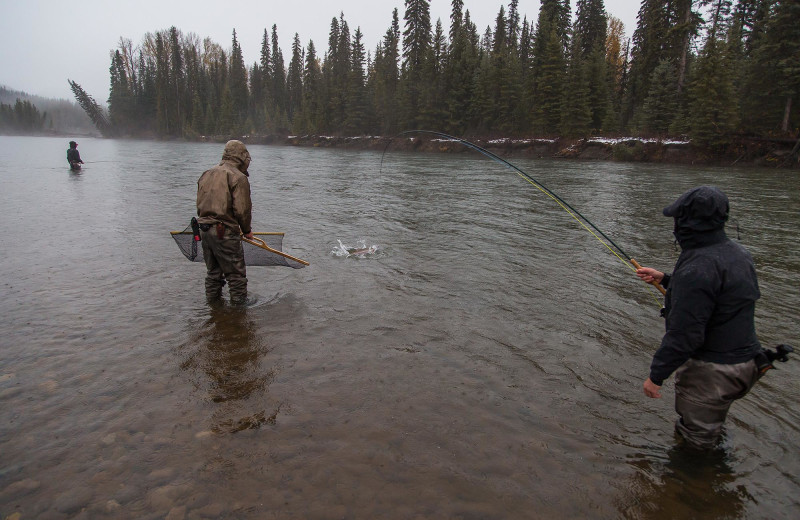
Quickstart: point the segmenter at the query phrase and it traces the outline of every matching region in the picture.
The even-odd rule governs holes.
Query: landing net
[[[308,262],[282,252],[282,244],[284,233],[280,232],[255,232],[254,236],[256,240],[252,242],[242,238],[246,266],[283,266],[298,269],[308,266]],[[204,262],[202,244],[194,239],[194,235],[190,226],[183,231],[172,231],[171,235],[185,257],[194,262]]]

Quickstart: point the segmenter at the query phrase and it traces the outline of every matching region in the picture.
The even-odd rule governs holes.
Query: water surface
[[[796,518],[800,510],[799,360],[780,366],[731,409],[722,453],[702,461],[675,448],[672,380],[665,384],[665,399],[648,400],[640,390],[663,329],[657,295],[557,205],[513,172],[476,154],[387,154],[381,170],[381,153],[250,145],[255,230],[286,232],[283,250],[312,264],[304,269],[250,267],[248,275],[257,304],[246,309],[210,308],[203,299],[204,266],[186,261],[168,234],[189,225],[198,175],[218,161],[223,145],[82,139],[79,150],[87,163],[81,173],[70,173],[65,158],[68,139],[0,137],[0,166],[3,242],[0,318],[0,518],[20,512],[21,518],[665,518]],[[764,345],[798,341],[797,309],[800,304],[800,177],[792,171],[514,159],[514,163],[573,205],[643,264],[669,270],[677,257],[670,221],[659,212],[680,193],[699,184],[716,184],[728,193],[742,242],[754,254],[763,296],[757,310],[757,329]],[[342,255],[342,247],[377,247],[368,255]]]

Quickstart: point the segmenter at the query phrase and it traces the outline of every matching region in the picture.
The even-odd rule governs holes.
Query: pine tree
[[[111,84],[110,86],[108,102],[110,123],[114,126],[118,133],[126,133],[130,131],[135,112],[134,99],[128,79],[128,75],[122,59],[122,55],[118,49],[112,56],[112,63],[110,67]]]
[[[348,74],[348,79],[344,129],[349,135],[355,135],[363,132],[365,128],[369,126],[368,120],[367,95],[365,80],[365,49],[362,41],[363,37],[360,28],[357,28],[352,42],[350,63],[351,69]]]
[[[563,97],[561,109],[561,120],[559,128],[562,135],[566,137],[586,137],[590,132],[592,121],[592,113],[589,72],[588,67],[589,61],[582,56],[585,49],[581,36],[577,34],[571,43],[573,43],[564,83],[566,87],[563,92]]]
[[[304,64],[304,50],[300,42],[299,34],[295,32],[292,48],[292,57],[290,62],[287,80],[287,114],[290,124],[294,123],[295,116],[301,111],[303,99],[303,87],[302,80]]]
[[[573,116],[579,119],[570,125],[572,133],[581,135],[590,129],[596,132],[601,130],[610,105],[606,56],[607,17],[604,9],[603,0],[579,0],[577,4],[577,14],[573,34],[574,41],[570,58],[570,72],[565,90],[568,93],[574,90],[586,100],[572,99],[572,108]],[[583,118],[584,110],[588,110],[590,117],[589,128],[583,131]],[[570,84],[574,80],[578,84]]]
[[[234,132],[240,134],[250,130],[245,128],[244,122],[247,118],[247,114],[249,102],[249,94],[247,84],[247,74],[243,58],[242,50],[239,44],[234,29],[232,39],[232,49],[230,58],[229,77],[229,85],[232,109],[232,121]]]
[[[91,96],[87,94],[81,86],[72,80],[67,80],[75,96],[78,103],[104,137],[113,137],[115,133],[113,128],[102,109],[95,100]]]
[[[691,103],[690,120],[690,136],[695,144],[712,148],[721,148],[729,143],[738,123],[737,119],[738,107],[734,89],[733,79],[730,72],[730,62],[725,40],[731,5],[731,0],[714,0],[711,13],[712,19],[707,39],[698,59],[690,88]]]
[[[182,34],[173,25],[168,32],[169,58],[169,70],[167,75],[168,89],[165,95],[166,113],[170,135],[179,136],[183,133],[185,115],[188,111],[184,97],[185,89],[185,81],[184,66],[180,39]]]
[[[422,82],[426,57],[430,56],[432,34],[431,36],[430,5],[429,0],[405,0],[405,28],[403,32],[403,57],[401,79],[401,109],[405,126],[415,128],[419,123],[420,101],[420,91],[423,87]]]
[[[370,77],[371,90],[373,94],[373,104],[377,120],[377,130],[384,134],[394,134],[398,131],[397,112],[397,99],[399,76],[399,53],[400,35],[398,9],[393,9],[392,21],[375,53],[375,58]]]
[[[800,3],[795,0],[767,0],[761,11],[761,17],[754,22],[750,43],[750,58],[745,66],[746,74],[741,96],[743,108],[743,116],[748,126],[760,132],[779,131],[785,134],[800,126],[800,42],[800,25],[797,20],[800,15]]]
[[[631,65],[622,117],[625,124],[638,121],[642,118],[636,114],[648,96],[653,72],[662,60],[668,60],[674,65],[677,77],[675,85],[681,97],[690,55],[689,51],[691,42],[696,35],[702,19],[694,9],[697,0],[674,0],[667,2],[656,0],[643,0],[639,13],[637,27],[634,33]]]
[[[301,107],[302,116],[300,122],[296,126],[300,132],[311,133],[318,132],[321,126],[322,110],[322,105],[323,101],[321,88],[322,74],[320,64],[313,41],[309,41],[308,47],[306,53],[303,75],[303,101]]]
[[[284,58],[278,42],[277,25],[273,24],[271,35],[271,44],[272,84],[271,92],[273,99],[273,105],[270,110],[274,128],[286,133],[289,129],[289,124],[287,112],[288,106],[288,98],[286,80],[286,74]]]
[[[674,64],[664,58],[653,72],[650,82],[651,87],[642,108],[642,130],[647,133],[659,135],[667,135],[678,111],[678,102],[677,76]]]
[[[568,42],[569,3],[558,0],[543,0],[540,11],[533,43],[534,50],[532,91],[531,95],[534,102],[531,119],[534,130],[545,134],[556,134],[561,120],[561,106],[563,99],[563,88],[566,69],[564,49]]]
[[[476,29],[470,18],[469,12],[463,13],[463,2],[459,0],[453,0],[452,5],[449,50],[444,73],[445,85],[445,96],[448,112],[446,127],[448,131],[459,134],[463,133],[467,130],[469,123],[469,113],[475,86],[474,80],[479,61],[478,54]]]

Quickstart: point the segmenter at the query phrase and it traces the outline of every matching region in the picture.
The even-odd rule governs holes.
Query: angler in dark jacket
[[[747,250],[727,237],[724,230],[729,211],[728,197],[716,187],[701,186],[688,191],[663,210],[664,216],[673,217],[675,222],[674,234],[682,250],[671,276],[647,267],[637,270],[637,275],[646,282],[660,282],[667,290],[665,302],[666,332],[651,364],[650,375],[643,385],[645,394],[654,398],[661,397],[660,388],[664,380],[675,372],[676,410],[680,416],[675,429],[690,445],[701,448],[712,448],[718,442],[727,413],[733,401],[746,395],[758,379],[759,373],[754,359],[762,350],[755,331],[754,318],[755,302],[760,296],[753,260]]]
[[[72,169],[80,169],[80,165],[84,163],[83,162],[77,149],[78,144],[74,141],[70,141],[69,144],[70,147],[67,151],[67,159],[69,164]]]

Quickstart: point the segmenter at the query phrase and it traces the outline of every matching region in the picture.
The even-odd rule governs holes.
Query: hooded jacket
[[[756,335],[754,321],[755,302],[760,296],[753,259],[747,250],[727,237],[724,231],[724,224],[728,218],[729,205],[726,195],[715,187],[702,186],[687,192],[663,211],[664,215],[675,219],[675,235],[682,250],[671,276],[665,276],[663,283],[667,289],[665,301],[666,332],[651,364],[650,380],[658,386],[689,358],[721,364],[731,364],[750,361],[762,350]]]
[[[251,233],[252,207],[247,169],[250,163],[250,155],[243,143],[239,141],[230,141],[226,144],[221,163],[215,167],[204,172],[198,181],[197,200],[197,208],[198,220],[199,224],[210,224],[221,223],[241,234]]]

